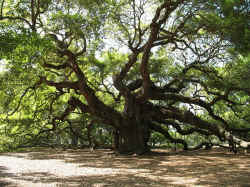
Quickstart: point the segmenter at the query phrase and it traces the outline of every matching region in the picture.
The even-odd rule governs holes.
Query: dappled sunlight
[[[0,180],[0,184],[10,185],[11,184],[18,184],[18,186],[79,186],[83,185],[96,186],[176,186],[233,186],[248,185],[250,181],[249,177],[250,173],[249,169],[250,165],[250,155],[242,154],[235,155],[230,153],[225,152],[225,150],[218,150],[194,152],[170,152],[162,150],[161,154],[155,153],[143,156],[127,156],[115,155],[111,150],[97,150],[93,151],[87,150],[72,150],[64,151],[47,149],[47,151],[37,152],[16,153],[0,154],[0,176],[4,176],[4,180]]]

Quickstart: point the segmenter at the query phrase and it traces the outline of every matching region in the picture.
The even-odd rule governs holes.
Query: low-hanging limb
[[[42,81],[40,80],[38,81],[34,84],[34,85],[27,88],[25,90],[21,96],[20,97],[18,104],[14,110],[10,113],[7,113],[7,115],[8,117],[13,115],[17,112],[21,105],[23,99],[30,89],[31,90],[35,90],[38,86],[42,84]]]
[[[88,113],[89,111],[88,106],[80,102],[81,104],[80,106],[79,103],[77,102],[79,102],[77,98],[71,97],[68,101],[68,105],[64,112],[59,116],[52,117],[54,118],[51,120],[52,128],[48,129],[42,130],[38,133],[38,135],[49,132],[54,131],[56,130],[58,125],[56,124],[59,124],[55,121],[59,121],[58,120],[62,122],[67,121],[67,116],[71,114],[77,107],[80,107],[82,112],[86,111],[84,112]]]
[[[179,94],[169,93],[163,94],[156,93],[152,94],[150,98],[154,100],[168,100],[181,101],[182,103],[193,104],[202,107],[207,110],[210,116],[214,119],[221,122],[219,123],[224,126],[224,128],[228,130],[229,128],[228,124],[223,118],[218,116],[219,115],[215,115],[212,109],[212,107],[214,103],[208,103],[198,98],[193,98],[185,96]]]
[[[205,145],[205,149],[210,149],[215,145],[213,143],[209,142],[201,142],[201,143],[194,147],[188,149],[191,151],[202,149]]]
[[[197,128],[191,128],[184,130],[181,128],[181,124],[177,123],[176,121],[170,120],[161,121],[164,123],[162,124],[170,125],[176,129],[179,134],[184,135],[188,135],[193,133],[196,132],[203,135],[207,136],[212,135],[212,133],[206,130],[201,129]]]
[[[188,150],[188,145],[186,141],[182,139],[178,139],[178,138],[176,139],[171,136],[168,131],[163,128],[159,125],[154,123],[149,123],[149,126],[151,130],[158,132],[164,135],[166,139],[167,138],[171,143],[176,143],[181,144],[183,145],[183,149],[186,150]]]
[[[182,123],[189,124],[199,129],[203,129],[207,131],[209,131],[219,137],[219,139],[224,140],[225,138],[224,130],[225,132],[225,130],[223,126],[216,124],[210,123],[200,118],[191,112],[189,111],[183,111],[177,108],[173,107],[167,107],[159,106],[151,104],[150,106],[149,104],[149,110],[151,110],[151,113],[147,115],[153,119],[153,121],[162,121],[171,119],[173,120],[177,120]]]
[[[209,149],[214,145],[210,142],[202,142],[198,145],[194,147],[189,147],[187,142],[185,140],[181,139],[176,139],[171,136],[168,132],[168,131],[163,128],[159,125],[155,124],[151,124],[150,127],[153,130],[160,133],[166,137],[171,143],[176,143],[181,144],[185,147],[182,148],[185,150],[189,150],[191,151],[201,149],[205,146],[206,149]],[[181,135],[186,135],[185,133]],[[179,133],[178,130],[177,132]]]
[[[61,91],[65,88],[74,89],[72,90],[78,91],[78,95],[83,95],[87,102],[89,111],[88,112],[92,114],[90,115],[96,116],[103,119],[107,122],[118,125],[118,122],[122,117],[119,112],[118,112],[114,109],[106,105],[96,96],[95,92],[88,84],[87,78],[86,78],[84,73],[81,69],[77,63],[76,55],[69,50],[70,49],[66,49],[63,51],[63,55],[68,57],[67,62],[68,66],[67,67],[71,68],[77,76],[78,80],[74,82],[70,81],[55,82],[50,80],[48,80],[44,77],[40,77],[41,82],[54,87],[60,91]],[[80,108],[82,111],[83,107],[83,103],[79,100],[76,98],[73,99],[71,99],[71,102],[75,102]],[[66,65],[62,64],[64,65],[57,67],[59,66],[48,65],[52,68],[61,68]]]

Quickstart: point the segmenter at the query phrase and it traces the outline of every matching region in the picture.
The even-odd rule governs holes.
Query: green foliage
[[[77,137],[84,143],[88,142],[87,131],[87,126],[92,120],[97,121],[93,126],[92,136],[99,142],[106,144],[112,144],[112,129],[106,121],[99,122],[99,116],[84,114],[77,108],[63,120],[58,120],[68,108],[71,96],[79,99],[83,104],[90,104],[88,100],[80,89],[65,88],[57,89],[52,85],[48,87],[48,82],[67,84],[84,79],[99,100],[93,104],[96,108],[91,108],[91,112],[97,114],[96,110],[102,110],[101,103],[112,109],[123,117],[126,99],[113,85],[112,77],[118,74],[130,59],[132,53],[138,50],[140,54],[121,84],[128,85],[136,80],[142,79],[141,70],[141,64],[147,54],[149,56],[148,65],[152,85],[166,88],[171,87],[176,92],[165,92],[185,99],[181,100],[169,98],[160,100],[149,98],[145,103],[154,104],[158,107],[163,106],[161,111],[174,110],[173,114],[166,117],[163,121],[178,113],[193,112],[201,119],[213,124],[217,122],[206,107],[195,106],[191,102],[201,101],[208,103],[215,101],[211,110],[228,123],[231,128],[244,128],[249,126],[250,116],[249,104],[250,100],[249,87],[250,73],[250,56],[249,5],[248,1],[230,0],[206,1],[202,0],[188,1],[181,4],[166,20],[171,23],[161,25],[159,33],[156,37],[155,47],[145,55],[145,50],[150,43],[149,39],[153,29],[154,24],[149,25],[153,17],[152,13],[155,8],[165,1],[96,0],[42,0],[38,8],[32,8],[29,0],[18,1],[11,0],[5,1],[0,20],[0,60],[6,64],[5,71],[0,72],[0,151],[9,150],[23,145],[48,144],[69,144]],[[190,145],[195,146],[203,141],[207,141],[207,137],[195,133],[187,137],[177,133],[175,128],[162,128],[175,138],[185,139]],[[161,134],[153,131],[150,138],[150,144],[174,146]],[[136,88],[128,95],[137,99],[144,90]],[[189,117],[179,118],[184,131],[192,127],[183,122]],[[72,61],[75,61],[85,77],[81,77],[73,71],[77,71]],[[231,89],[235,90],[228,94],[227,100],[214,101],[227,93]],[[55,68],[46,68],[46,62]],[[65,68],[56,67],[67,63]],[[219,43],[214,49],[212,45]],[[70,57],[69,53],[77,54]],[[140,102],[144,104],[144,97]],[[218,140],[212,136],[211,140]],[[46,81],[41,83],[45,76]]]
[[[198,21],[202,24],[206,25],[207,32],[216,33],[221,37],[235,44],[234,46],[235,50],[245,54],[249,53],[250,47],[250,42],[249,19],[250,21],[249,12],[249,2],[246,0],[241,1],[239,0],[221,0],[217,1],[208,1],[204,5],[208,8],[200,11],[200,17],[198,17]]]

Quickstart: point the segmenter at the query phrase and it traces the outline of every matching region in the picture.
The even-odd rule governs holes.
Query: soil
[[[175,187],[194,186],[219,187],[223,186],[228,187],[245,187],[250,186],[250,153],[244,153],[234,154],[221,149],[205,150],[188,152],[180,151],[154,150],[152,154],[141,156],[134,155],[126,156],[116,155],[110,150],[96,150],[92,151],[88,149],[78,150],[44,149],[39,148],[16,153],[0,153],[0,186],[15,187],[76,187],[80,186],[85,187],[105,187],[109,186],[118,187],[145,187],[149,186],[160,187],[171,186]]]

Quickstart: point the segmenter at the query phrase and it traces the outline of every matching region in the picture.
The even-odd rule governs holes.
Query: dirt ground
[[[239,154],[235,155],[224,150],[216,149],[209,151],[204,150],[192,152],[173,152],[161,150],[155,150],[154,154],[142,156],[122,156],[113,154],[111,150],[100,150],[90,151],[89,149],[79,150],[67,150],[67,151],[52,149],[39,149],[25,152],[13,153],[0,153],[0,187],[4,186],[11,187],[72,187],[78,186],[87,187],[102,187],[106,186],[121,187],[144,187],[151,186],[160,187],[171,186],[175,187],[194,186],[204,186],[219,187],[223,186],[227,187],[235,186],[250,187],[250,154]]]

